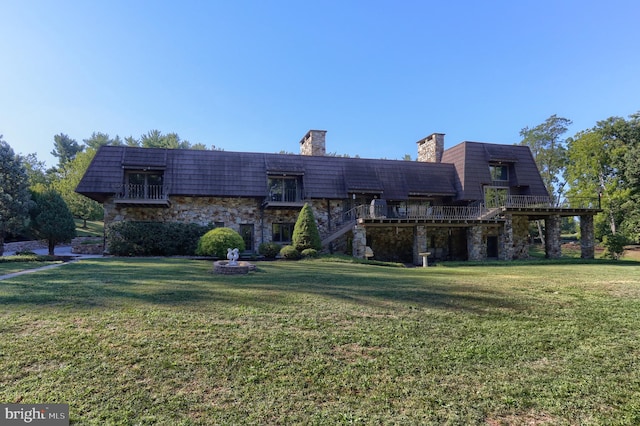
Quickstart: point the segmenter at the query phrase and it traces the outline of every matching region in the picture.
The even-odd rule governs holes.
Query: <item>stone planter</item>
[[[255,270],[255,266],[249,262],[243,261],[238,261],[236,265],[229,265],[229,261],[215,261],[214,264],[213,272],[217,274],[228,275],[234,275],[247,274],[251,271]]]

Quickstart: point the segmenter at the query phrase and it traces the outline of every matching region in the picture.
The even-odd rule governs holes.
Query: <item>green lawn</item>
[[[595,425],[640,424],[640,262],[605,263],[469,266],[404,269],[326,261],[264,262],[249,276],[225,277],[210,274],[211,262],[176,259],[131,259],[107,258],[86,260],[0,282],[0,401],[7,403],[69,403],[73,424],[452,424]]]
[[[104,230],[104,225],[103,221],[87,221],[85,228],[84,221],[80,219],[75,219],[76,227],[76,232],[78,237],[102,237]]]

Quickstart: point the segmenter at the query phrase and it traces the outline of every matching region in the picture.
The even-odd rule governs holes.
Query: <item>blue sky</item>
[[[44,1],[4,0],[0,5],[0,132],[17,153],[33,153],[52,166],[53,135],[63,132],[80,142],[95,132],[137,137],[151,129],[178,133],[182,139],[230,151],[299,152],[299,141],[309,128],[327,130],[327,151],[361,157],[399,159],[406,154],[416,157],[416,141],[434,132],[445,133],[447,148],[465,140],[512,144],[520,141],[519,132],[525,126],[535,126],[554,114],[574,120],[568,136],[610,116],[626,116],[640,110],[640,3],[636,0],[582,1],[355,1],[188,1]]]

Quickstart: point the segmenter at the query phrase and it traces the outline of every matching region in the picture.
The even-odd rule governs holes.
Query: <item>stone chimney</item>
[[[305,136],[301,139],[300,144],[300,154],[310,156],[324,156],[326,153],[325,140],[326,130],[309,130]]]
[[[444,150],[444,138],[445,134],[439,133],[434,133],[429,136],[417,142],[418,146],[418,161],[423,162],[428,162],[439,163],[441,162]]]

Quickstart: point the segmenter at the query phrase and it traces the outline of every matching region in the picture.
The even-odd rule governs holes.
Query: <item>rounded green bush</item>
[[[259,254],[263,255],[264,257],[269,259],[273,259],[279,254],[282,247],[280,244],[273,242],[269,242],[265,243],[261,243],[259,247]]]
[[[229,228],[222,228],[216,228],[208,232],[199,239],[196,254],[203,256],[214,256],[220,258],[226,258],[228,248],[238,248],[240,252],[244,251],[245,247],[244,239],[235,231]]]
[[[294,247],[290,245],[288,245],[283,247],[280,251],[280,255],[284,258],[290,260],[295,260],[300,259],[301,256],[299,251]]]
[[[316,250],[312,248],[307,248],[309,249],[304,249],[301,253],[302,257],[305,258],[315,258],[319,256],[319,252]]]

